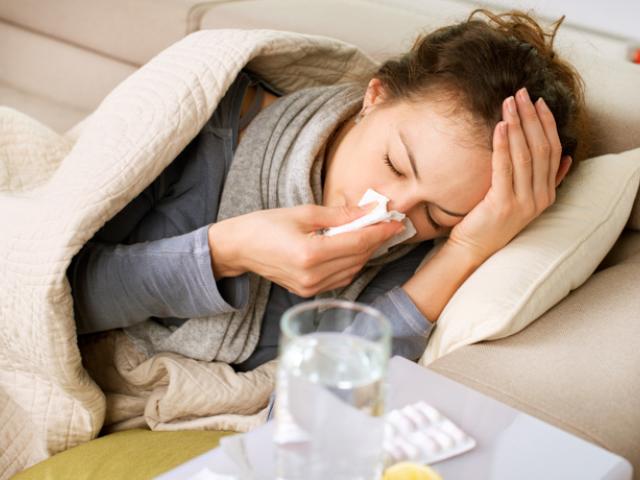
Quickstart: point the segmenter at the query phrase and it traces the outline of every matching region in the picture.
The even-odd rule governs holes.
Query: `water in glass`
[[[383,423],[386,367],[388,356],[388,345],[344,332],[317,332],[296,337],[290,340],[280,357],[276,396],[276,433],[278,480],[313,480],[318,479],[347,480],[374,480],[380,477],[382,466]]]

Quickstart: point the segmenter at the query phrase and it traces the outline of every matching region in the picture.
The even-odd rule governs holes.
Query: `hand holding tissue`
[[[323,235],[330,236],[353,231],[384,221],[387,222],[393,220],[400,221],[405,225],[405,230],[395,235],[382,244],[373,254],[371,258],[375,258],[387,252],[391,247],[404,241],[412,237],[416,234],[416,230],[409,218],[404,214],[394,210],[389,212],[387,210],[388,198],[372,189],[368,189],[360,200],[357,206],[362,206],[374,202],[378,202],[378,205],[369,213],[353,221],[346,224],[326,229],[323,231]]]

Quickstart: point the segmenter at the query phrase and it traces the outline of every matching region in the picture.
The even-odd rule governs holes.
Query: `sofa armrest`
[[[640,350],[638,343],[640,336],[640,252],[611,267],[594,274],[587,282],[521,332],[505,339],[466,346],[432,363],[429,367],[438,372],[624,457],[631,462],[636,472],[640,472],[640,410],[637,405],[640,394]]]

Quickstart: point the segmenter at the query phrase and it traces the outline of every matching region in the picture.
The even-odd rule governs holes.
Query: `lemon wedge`
[[[383,478],[382,480],[443,480],[439,474],[429,466],[417,463],[405,461],[397,463],[391,466],[384,471]]]

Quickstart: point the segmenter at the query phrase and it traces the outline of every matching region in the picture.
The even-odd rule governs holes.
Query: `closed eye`
[[[394,174],[395,175],[399,177],[402,177],[403,175],[400,171],[396,169],[394,165],[392,163],[388,155],[389,154],[385,154],[384,159],[385,164],[389,167]]]
[[[450,231],[452,227],[446,227],[439,224],[435,221],[431,215],[427,203],[424,206],[425,211],[425,215],[429,224],[437,231]],[[388,154],[384,154],[384,162],[395,175],[399,177],[405,177],[392,163]]]
[[[424,205],[424,206],[426,217],[428,221],[433,228],[437,230],[444,230],[445,228],[444,226],[437,224],[431,215],[429,210],[428,205]]]

